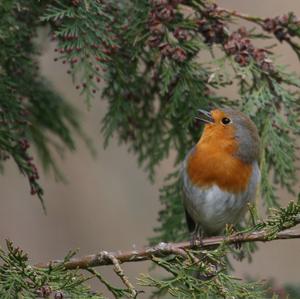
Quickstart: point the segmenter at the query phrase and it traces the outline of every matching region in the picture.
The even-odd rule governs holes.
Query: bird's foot
[[[202,247],[203,245],[203,232],[201,228],[197,225],[194,231],[192,232],[190,241],[191,247]]]
[[[191,237],[190,241],[191,247],[200,247],[198,246],[202,247],[203,245],[203,240],[202,240],[203,238],[198,236],[194,234],[192,234]]]
[[[241,250],[242,246],[243,236],[242,232],[241,234],[236,227],[232,225],[227,225],[226,229],[227,233],[234,237],[234,243],[233,245],[236,250]]]
[[[243,233],[237,232],[234,235],[234,237],[235,241],[234,246],[236,250],[240,250],[242,249],[243,239]]]
[[[235,241],[234,245],[235,249],[240,251],[242,250],[243,238],[243,233],[239,232],[236,228],[233,229],[235,230],[234,237]]]

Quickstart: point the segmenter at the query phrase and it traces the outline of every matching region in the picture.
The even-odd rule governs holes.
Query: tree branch
[[[185,254],[185,250],[192,249],[192,244],[188,241],[175,243],[160,243],[155,246],[139,250],[110,252],[102,251],[97,254],[88,255],[78,258],[73,258],[64,264],[67,269],[86,269],[93,267],[113,264],[112,256],[120,263],[150,260],[154,255],[162,257],[172,253],[183,255]],[[271,239],[265,231],[260,231],[249,233],[238,234],[227,237],[222,236],[206,238],[201,241],[197,241],[195,245],[201,248],[208,248],[220,244],[225,241],[229,244],[249,242],[255,242],[259,241],[264,242],[282,239],[291,239],[300,238],[300,231],[294,230],[286,230],[279,232],[275,238]],[[43,268],[47,268],[51,265],[61,263],[64,261],[57,260],[46,263],[37,264],[36,267]]]
[[[256,23],[257,24],[261,25],[264,20],[263,18],[256,16],[251,16],[247,14],[242,13],[235,10],[232,10],[221,7],[218,7],[218,11],[226,13],[229,15],[242,19],[247,21]]]
[[[110,259],[114,266],[114,270],[115,272],[120,278],[130,292],[131,294],[134,298],[137,296],[138,292],[131,283],[128,278],[124,273],[123,269],[121,268],[120,263],[118,259],[114,254],[105,252],[106,253],[102,252],[104,258],[105,257],[106,257]]]

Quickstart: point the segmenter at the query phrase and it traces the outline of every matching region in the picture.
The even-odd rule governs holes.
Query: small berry
[[[162,21],[170,21],[172,19],[174,14],[174,10],[172,6],[168,5],[165,6],[159,10],[158,10],[156,14],[158,18]]]
[[[185,41],[189,39],[190,37],[189,32],[187,30],[179,28],[175,28],[177,29],[174,32],[174,37],[178,39],[179,40]]]
[[[56,291],[54,295],[54,299],[64,299],[64,295],[62,291]]]
[[[176,47],[173,52],[172,54],[172,58],[177,61],[182,62],[186,60],[187,56],[186,52],[181,48],[177,47]]]

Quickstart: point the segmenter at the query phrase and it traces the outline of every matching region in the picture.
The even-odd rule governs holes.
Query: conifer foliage
[[[65,1],[5,0],[0,3],[0,164],[3,169],[6,159],[13,159],[28,181],[32,193],[43,199],[43,191],[38,181],[39,175],[30,148],[35,147],[45,169],[52,169],[57,175],[61,175],[52,156],[52,148],[74,150],[74,133],[88,141],[81,129],[78,115],[70,105],[54,91],[40,74],[37,61],[39,53],[34,41],[39,27],[48,27],[50,39],[57,44],[55,63],[67,64],[76,89],[84,96],[88,105],[96,97],[102,97],[108,104],[108,110],[102,122],[102,132],[107,146],[112,136],[116,135],[121,143],[125,143],[153,181],[159,163],[169,157],[171,151],[176,153],[174,171],[166,179],[166,184],[162,187],[160,199],[163,207],[159,214],[159,225],[156,236],[151,242],[176,242],[187,238],[184,224],[179,173],[180,162],[199,136],[200,126],[193,119],[198,108],[210,108],[218,106],[235,106],[249,115],[256,122],[262,141],[260,168],[262,173],[260,195],[270,216],[266,221],[258,220],[254,208],[250,210],[248,225],[244,232],[257,230],[265,233],[265,238],[274,239],[278,232],[300,223],[300,202],[292,202],[285,208],[280,208],[276,190],[277,186],[293,191],[296,180],[296,139],[300,132],[299,116],[300,106],[300,77],[276,62],[273,48],[280,43],[287,43],[300,58],[300,20],[292,13],[262,18],[229,10],[207,0],[71,0]],[[172,251],[165,257],[152,256],[152,261],[171,275],[168,279],[160,279],[145,275],[139,278],[139,286],[155,287],[154,295],[168,294],[178,298],[269,298],[262,284],[238,280],[229,274],[225,256],[231,249],[224,241],[218,248],[210,250],[186,250]],[[91,292],[85,285],[86,280],[95,277],[117,298],[139,297],[140,293],[128,279],[116,258],[108,253],[106,257],[114,266],[114,270],[124,284],[124,289],[112,286],[101,274],[91,267],[86,268],[90,276],[84,276],[64,266],[71,256],[57,266],[44,269],[28,265],[27,256],[8,241],[6,251],[0,250],[0,258],[4,261],[0,267],[0,298],[50,298],[104,298]],[[232,100],[223,96],[221,91],[228,86],[234,87],[236,96]],[[242,20],[248,22],[248,28],[234,26]],[[263,48],[255,46],[261,39],[268,45]],[[52,133],[62,144],[58,144],[49,137]],[[194,274],[200,271],[205,279],[198,279]],[[99,88],[99,81],[104,81],[104,90]],[[229,228],[227,234],[233,233]]]

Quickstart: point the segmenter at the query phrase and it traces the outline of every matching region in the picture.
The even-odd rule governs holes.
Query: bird
[[[204,123],[203,132],[199,140],[186,155],[181,168],[181,175],[183,186],[183,204],[185,212],[187,225],[193,240],[201,240],[205,237],[217,236],[223,233],[226,225],[234,226],[241,221],[247,210],[248,204],[252,202],[256,196],[256,192],[260,179],[259,161],[260,145],[260,140],[257,128],[253,121],[245,114],[233,108],[226,107],[214,109],[209,112],[205,110],[199,109],[197,119]]]

